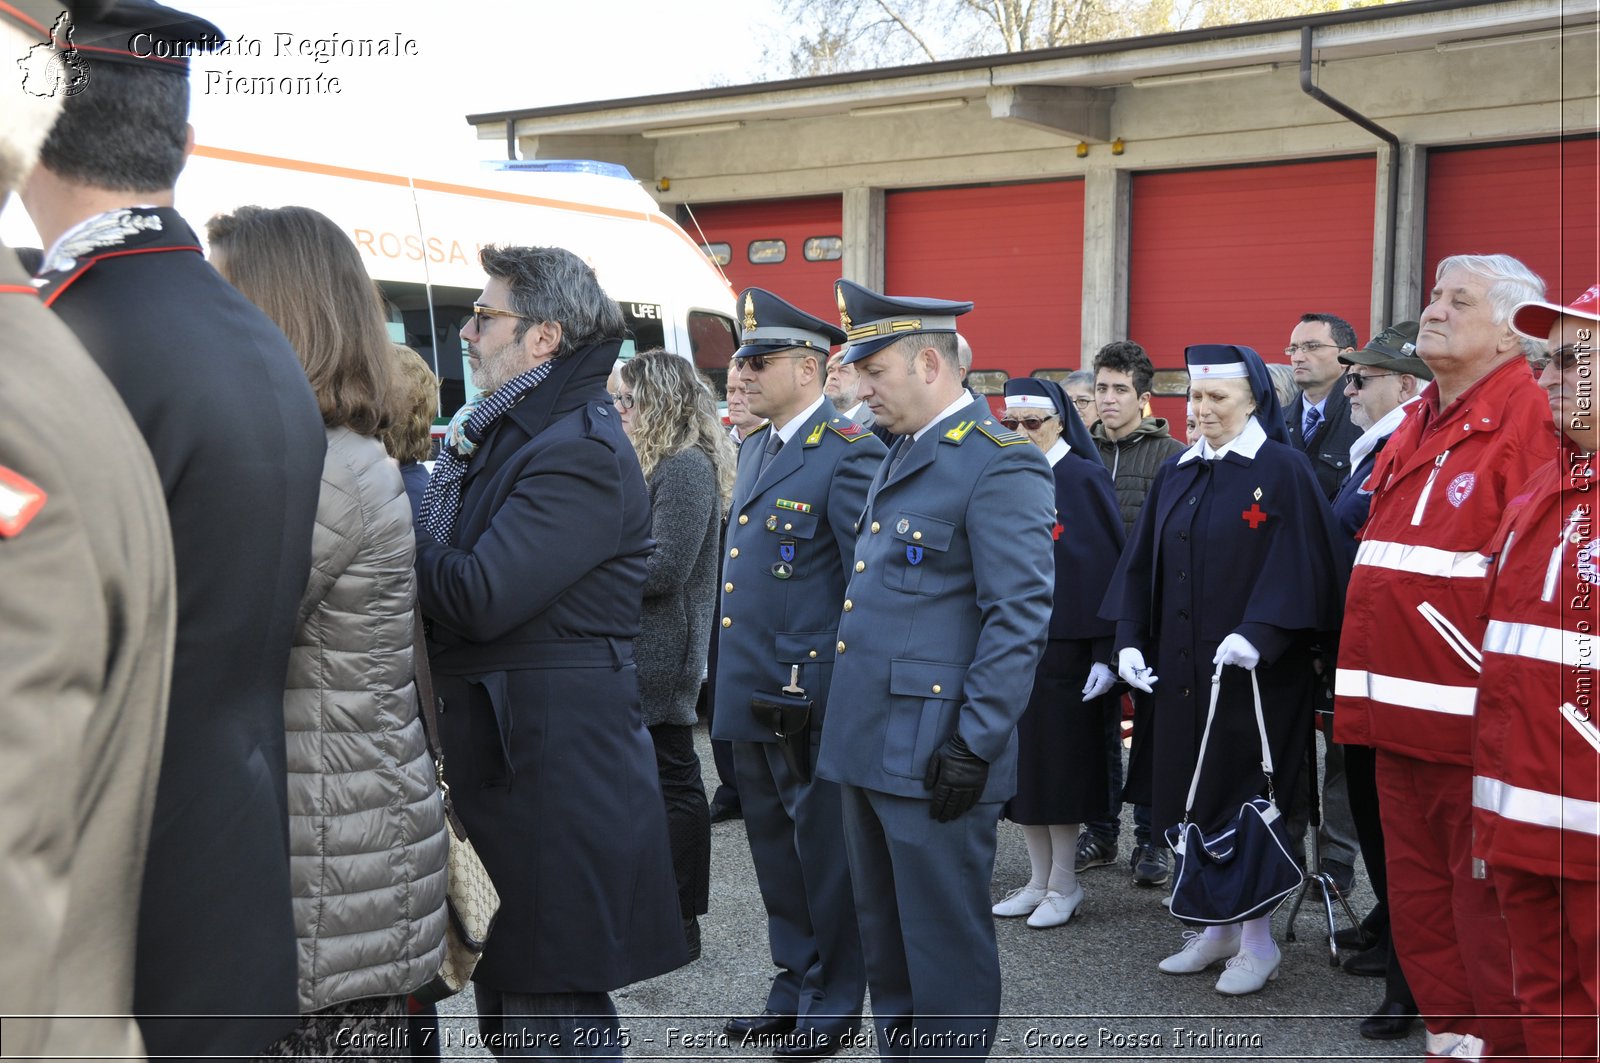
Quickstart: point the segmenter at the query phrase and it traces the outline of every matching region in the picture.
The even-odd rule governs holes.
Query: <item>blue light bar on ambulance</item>
[[[484,163],[488,169],[509,172],[551,172],[582,173],[633,180],[631,173],[623,165],[601,161],[600,160],[491,160]]]

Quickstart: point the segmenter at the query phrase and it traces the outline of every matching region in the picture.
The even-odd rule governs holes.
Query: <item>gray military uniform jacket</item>
[[[839,414],[828,399],[797,430],[758,479],[757,475],[772,428],[769,422],[752,433],[741,448],[724,554],[713,736],[722,740],[775,742],[772,731],[757,724],[751,708],[752,693],[776,691],[789,682],[793,665],[800,665],[800,684],[814,702],[811,729],[820,729],[825,715],[848,558],[853,555],[856,530],[871,480],[886,451],[875,435]]]
[[[397,995],[416,989],[436,974],[443,956],[447,839],[442,806],[413,681],[414,542],[410,506],[398,468],[377,440],[340,428],[330,430],[312,544],[312,571],[302,600],[285,689],[293,908],[298,943],[299,1005],[303,1013],[366,997]]]
[[[1020,435],[1002,429],[981,398],[931,426],[918,441],[903,436],[897,446],[911,449],[890,476],[894,450],[878,473],[870,491],[836,639],[832,686],[851,695],[851,712],[834,712],[824,730],[817,771],[825,779],[904,797],[925,798],[924,777],[931,754],[958,731],[973,752],[992,765],[982,802],[1006,801],[1015,792],[1015,723],[1026,708],[1053,606],[1055,483],[1044,454]]]

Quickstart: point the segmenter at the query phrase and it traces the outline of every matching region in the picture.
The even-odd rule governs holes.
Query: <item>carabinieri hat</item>
[[[1390,326],[1374,337],[1362,348],[1338,356],[1338,362],[1347,365],[1361,365],[1392,372],[1411,375],[1426,380],[1433,379],[1432,371],[1416,353],[1416,341],[1419,331],[1419,321],[1403,321]]]
[[[744,290],[739,297],[738,305],[742,314],[741,346],[733,353],[735,358],[772,353],[783,349],[802,348],[816,352],[821,362],[827,361],[831,347],[844,341],[845,333],[836,326],[801,310],[770,292],[760,288],[753,287]]]
[[[836,295],[842,324],[846,335],[843,365],[859,361],[907,335],[919,333],[956,333],[956,317],[972,311],[974,303],[928,298],[895,297],[879,294],[851,281],[842,279],[836,282]]]
[[[67,0],[72,22],[71,46],[92,64],[101,61],[168,71],[188,76],[191,56],[207,53],[227,41],[223,32],[207,20],[148,0]]]

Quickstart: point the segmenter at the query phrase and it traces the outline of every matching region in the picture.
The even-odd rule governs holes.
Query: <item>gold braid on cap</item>
[[[848,314],[844,292],[840,289],[836,287],[836,298],[842,324],[844,329],[848,331],[852,326],[851,318]]]
[[[755,312],[752,295],[746,292],[743,326],[746,333],[753,331],[758,327]]]

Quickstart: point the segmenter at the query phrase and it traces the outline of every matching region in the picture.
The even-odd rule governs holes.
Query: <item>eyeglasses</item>
[[[1576,362],[1580,353],[1587,355],[1590,351],[1586,344],[1585,351],[1579,352],[1575,344],[1565,344],[1553,350],[1545,358],[1529,359],[1530,367],[1535,376],[1540,375],[1549,364],[1554,361],[1559,372],[1565,372],[1571,369]]]
[[[1080,410],[1091,408],[1094,404],[1095,400],[1090,397],[1074,397],[1069,400]]]
[[[1008,430],[1016,431],[1019,425],[1030,431],[1036,431],[1043,425],[1055,418],[1051,417],[1040,418],[1029,417],[1021,419],[1002,418],[1000,423]]]
[[[636,407],[636,401],[634,396],[629,393],[611,395],[614,404],[620,411],[629,411]]]
[[[781,359],[805,357],[810,356],[799,352],[771,354],[753,354],[740,360],[754,372],[758,373],[763,372],[771,361]]]
[[[1344,381],[1355,391],[1360,392],[1368,382],[1381,378],[1396,375],[1391,372],[1383,372],[1363,374],[1352,371],[1344,373]]]
[[[518,314],[512,311],[486,306],[474,303],[472,307],[472,313],[462,318],[458,325],[458,331],[464,331],[469,322],[474,323],[480,332],[484,328],[484,317],[505,317],[523,320],[533,320],[523,315]]]
[[[1292,358],[1297,353],[1302,352],[1309,355],[1323,348],[1344,349],[1335,344],[1316,341],[1309,341],[1298,344],[1289,344],[1284,350],[1285,355]]]

